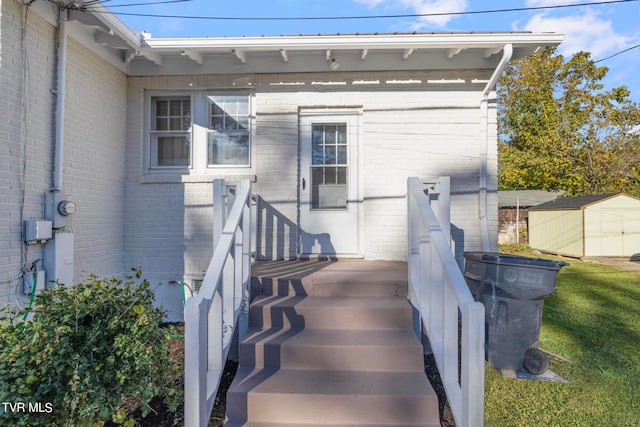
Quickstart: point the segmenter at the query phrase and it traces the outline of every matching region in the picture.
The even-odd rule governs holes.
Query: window
[[[237,166],[250,166],[250,138],[249,125],[250,121],[249,96],[207,96],[209,116],[208,131],[208,166],[230,165]]]
[[[251,96],[247,94],[214,93],[193,91],[189,93],[174,94],[168,93],[151,94],[149,101],[148,164],[149,169],[154,171],[179,170],[181,174],[202,175],[217,174],[219,169],[226,169],[241,168],[245,170],[251,166],[251,120]]]
[[[150,163],[150,167],[189,167],[191,158],[191,100],[189,96],[182,96],[178,97],[151,97]]]

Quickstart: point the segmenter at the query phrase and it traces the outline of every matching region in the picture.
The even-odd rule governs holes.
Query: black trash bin
[[[544,299],[556,290],[556,276],[559,269],[569,264],[551,260],[488,252],[464,252],[465,263],[464,276],[475,301],[482,302],[485,308],[485,358],[499,371],[504,375],[511,375],[522,370],[526,351],[530,348],[538,348],[538,344]]]

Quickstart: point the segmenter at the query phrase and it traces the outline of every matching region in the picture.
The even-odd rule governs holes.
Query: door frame
[[[299,107],[298,114],[298,130],[299,134],[298,141],[298,178],[297,182],[298,204],[298,257],[311,258],[320,256],[320,254],[303,252],[302,238],[303,208],[303,196],[302,181],[305,176],[303,169],[305,162],[303,156],[307,153],[303,144],[303,122],[318,117],[318,121],[327,123],[339,122],[342,117],[345,121],[355,124],[355,132],[349,135],[350,139],[355,136],[356,141],[348,140],[348,165],[350,169],[349,176],[351,180],[355,180],[355,185],[351,184],[348,197],[350,205],[350,210],[355,210],[353,218],[355,222],[355,243],[356,247],[354,252],[344,253],[336,251],[335,258],[363,258],[363,252],[361,227],[363,218],[361,189],[362,175],[361,161],[362,145],[362,126],[361,119],[363,112],[361,106],[329,106],[325,107]]]

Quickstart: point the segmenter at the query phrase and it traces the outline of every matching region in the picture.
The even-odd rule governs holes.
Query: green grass
[[[541,348],[570,360],[570,363],[553,359],[551,369],[570,382],[565,384],[503,378],[487,363],[485,387],[485,426],[640,426],[640,273],[569,259],[570,266],[562,269],[557,277],[557,291],[545,300],[540,340]],[[504,252],[519,253],[526,256],[536,256],[522,248],[503,248]]]

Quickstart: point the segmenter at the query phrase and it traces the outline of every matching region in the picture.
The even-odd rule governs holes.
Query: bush
[[[115,278],[103,281],[92,275],[85,281],[73,287],[60,286],[36,296],[33,321],[16,322],[20,314],[11,311],[0,322],[0,334],[5,338],[0,353],[0,402],[23,402],[27,404],[40,404],[41,411],[8,412],[0,416],[4,425],[51,425],[53,419],[55,425],[104,425],[105,420],[127,425],[134,423],[121,407],[123,399],[136,398],[142,403],[143,416],[150,410],[148,402],[160,395],[174,413],[181,398],[181,388],[176,386],[180,368],[170,369],[168,357],[169,332],[160,326],[163,312],[153,306],[153,294],[147,280],[139,280],[141,276],[139,269],[134,269],[135,275],[127,277],[124,282]]]

